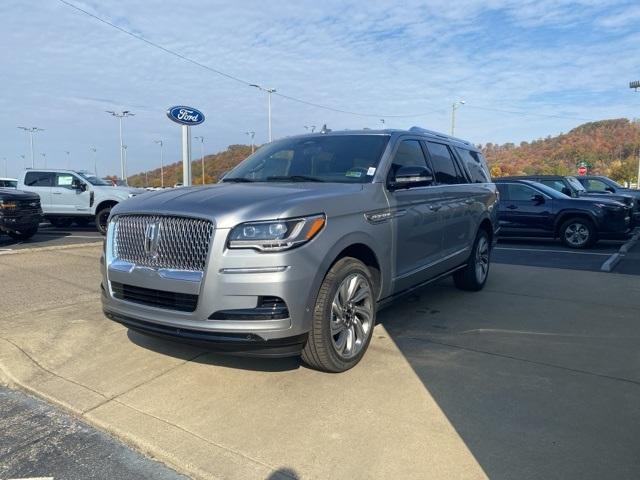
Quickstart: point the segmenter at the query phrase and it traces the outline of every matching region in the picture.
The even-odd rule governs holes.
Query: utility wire
[[[143,42],[150,46],[204,69],[241,84],[249,87],[253,87],[254,83],[209,66],[145,38],[144,37],[119,26],[74,4],[66,0],[57,0],[62,4],[117,30],[135,39]],[[273,94],[290,101],[334,112],[364,117],[391,118],[402,118],[423,117],[435,113],[441,113],[445,110],[441,108],[417,113],[407,114],[397,114],[391,115],[376,113],[368,113],[345,110],[309,101],[281,93],[276,91]],[[531,112],[504,110],[495,108],[478,106],[467,104],[468,107],[483,110],[527,116],[534,116],[552,118],[569,119],[583,121],[593,121],[590,119],[557,115],[538,114]]]

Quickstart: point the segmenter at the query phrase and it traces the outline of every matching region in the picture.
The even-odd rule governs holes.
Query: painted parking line
[[[615,252],[602,253],[604,252],[587,252],[567,250],[547,249],[523,248],[513,248],[499,247],[495,247],[494,250],[513,251],[526,251],[535,252],[554,253],[558,253],[578,255],[589,255],[604,256],[609,257]]]
[[[104,237],[100,235],[93,236],[91,235],[67,235],[61,236],[60,234],[52,233],[40,233],[39,231],[38,235],[43,236],[53,236],[63,238],[86,238],[97,239],[101,239]]]

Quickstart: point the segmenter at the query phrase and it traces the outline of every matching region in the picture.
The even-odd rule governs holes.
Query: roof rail
[[[472,145],[471,143],[465,140],[455,137],[439,132],[431,130],[416,126],[414,126],[409,129],[410,132],[420,133],[424,133],[428,134],[442,138],[459,142],[468,145]]]

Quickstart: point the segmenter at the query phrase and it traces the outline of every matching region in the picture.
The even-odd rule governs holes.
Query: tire
[[[49,221],[54,227],[59,228],[66,228],[70,226],[71,226],[73,220],[69,218],[65,218],[55,217],[53,218],[49,218]]]
[[[15,240],[28,240],[36,234],[38,230],[38,225],[36,225],[26,229],[18,231],[12,232],[8,232],[8,235]]]
[[[96,213],[95,219],[96,227],[99,233],[106,236],[107,228],[107,222],[112,206],[108,206],[103,208]]]
[[[480,229],[477,234],[473,246],[472,250],[466,265],[463,269],[456,271],[453,275],[455,285],[458,289],[466,291],[480,291],[486,283],[489,274],[491,251],[491,246],[488,233],[484,229]]]
[[[376,319],[376,297],[373,278],[369,269],[360,261],[351,257],[345,257],[336,262],[327,273],[320,287],[314,309],[311,330],[306,344],[302,352],[302,359],[310,367],[321,371],[337,373],[346,371],[356,365],[364,355],[371,340]]]
[[[587,248],[593,245],[597,240],[597,233],[593,223],[589,220],[582,217],[574,217],[565,221],[561,226],[559,232],[560,239],[564,245],[570,248],[578,249]]]

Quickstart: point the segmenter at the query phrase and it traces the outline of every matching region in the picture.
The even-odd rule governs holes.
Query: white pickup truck
[[[94,219],[99,232],[106,234],[107,222],[111,209],[117,204],[146,190],[126,187],[115,187],[89,173],[62,169],[26,169],[18,180],[18,189],[25,191],[37,193],[40,197],[44,217],[51,222],[54,226],[63,227],[69,226],[73,222],[79,225],[85,225]]]

